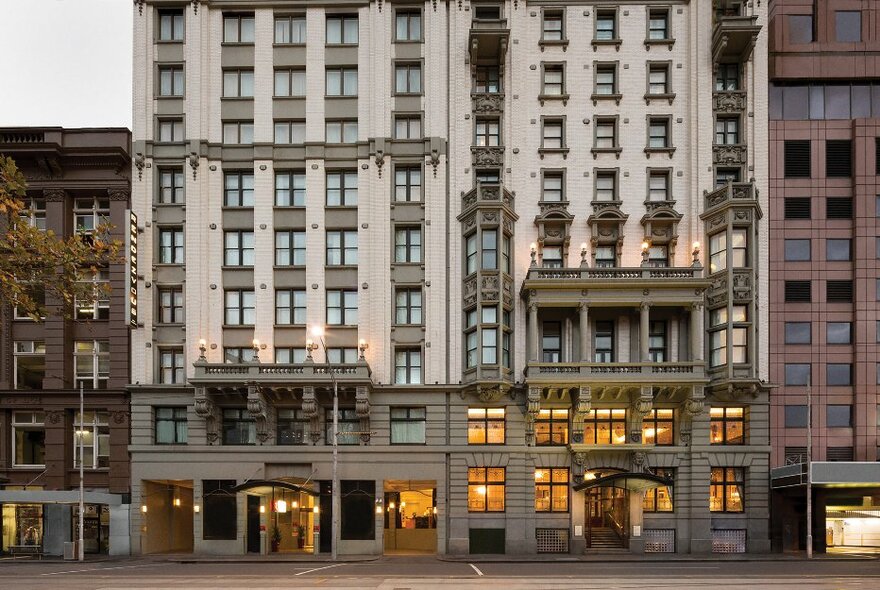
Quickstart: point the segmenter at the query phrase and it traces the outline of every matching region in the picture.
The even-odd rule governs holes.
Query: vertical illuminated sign
[[[128,282],[127,308],[130,328],[138,328],[138,233],[137,216],[133,211],[128,211],[129,219],[129,227],[126,240],[127,250]]]

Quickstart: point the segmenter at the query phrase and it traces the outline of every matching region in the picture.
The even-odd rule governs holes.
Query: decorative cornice
[[[48,202],[61,202],[65,201],[67,194],[63,189],[45,189],[43,192],[43,198]]]

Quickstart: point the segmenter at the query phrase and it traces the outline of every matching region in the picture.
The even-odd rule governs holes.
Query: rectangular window
[[[159,230],[159,262],[162,264],[180,264],[184,263],[184,234],[182,228],[164,228]]]
[[[811,364],[794,364],[786,363],[784,367],[785,371],[785,385],[805,386],[810,383]]]
[[[422,132],[421,117],[417,115],[406,115],[404,116],[398,115],[394,117],[394,127],[395,139],[404,140],[413,140],[422,138]]]
[[[395,23],[396,41],[400,42],[407,41],[421,41],[422,37],[422,16],[420,11],[416,10],[398,10],[396,14]]]
[[[337,441],[339,445],[358,445],[360,441],[360,419],[355,408],[340,408],[337,415]],[[332,409],[325,409],[325,423],[326,427],[325,436],[325,444],[332,445],[333,435],[333,413]]]
[[[74,414],[73,431],[73,440],[74,468],[80,468],[80,441],[82,446],[82,464],[85,469],[104,469],[109,468],[110,445],[109,418],[109,413],[101,411],[86,411],[82,414],[78,411]]]
[[[296,121],[285,120],[285,121],[276,120],[274,123],[274,143],[282,145],[302,145],[305,141],[305,134],[306,132],[305,121],[300,120]]]
[[[499,93],[501,90],[501,84],[500,71],[498,66],[477,66],[474,78],[474,93]]]
[[[186,407],[155,407],[155,444],[187,444],[188,440],[188,434],[187,411]]]
[[[102,225],[106,226],[110,221],[110,204],[109,199],[93,198],[77,199],[74,202],[74,222],[77,233],[93,233]]]
[[[256,445],[256,424],[255,419],[246,408],[224,408],[222,411],[222,445]]]
[[[249,145],[253,143],[253,134],[254,126],[253,121],[236,121],[232,122],[223,122],[223,142],[227,144],[238,145]]]
[[[422,367],[421,350],[417,348],[399,348],[395,350],[395,384],[420,384],[422,381]]]
[[[182,348],[164,348],[159,350],[159,382],[163,384],[184,384],[186,381],[184,365],[184,353]]]
[[[560,41],[564,40],[564,12],[560,11],[545,10],[543,14],[542,23],[542,35],[541,39],[544,41]]]
[[[422,77],[421,64],[417,63],[399,63],[395,65],[395,92],[398,94],[420,94],[422,91]]]
[[[468,408],[468,445],[505,445],[505,408]]]
[[[475,125],[475,146],[500,146],[500,125],[498,119],[477,119]]]
[[[785,336],[784,340],[785,344],[811,344],[811,322],[785,322]]]
[[[12,456],[13,460],[12,467],[45,467],[45,412],[26,412],[14,411],[12,415],[13,449]]]
[[[595,266],[598,268],[612,268],[616,266],[616,246],[597,246],[595,249]]]
[[[852,176],[852,140],[826,140],[826,176],[830,178],[848,178]]]
[[[722,63],[716,65],[716,81],[715,90],[720,92],[729,91],[734,91],[739,90],[739,63]]]
[[[15,341],[13,358],[14,370],[14,388],[18,390],[42,390],[46,371],[46,349],[44,341]]]
[[[497,254],[498,248],[498,237],[497,230],[483,230],[481,233],[481,251],[482,255],[481,262],[481,269],[493,270],[498,268],[498,258]]]
[[[395,169],[395,176],[394,199],[398,202],[418,202],[422,200],[422,171],[420,166],[397,166]]]
[[[184,174],[182,169],[161,169],[158,174],[159,185],[158,188],[158,197],[157,201],[162,204],[178,204],[184,202]]]
[[[422,252],[421,227],[400,227],[395,230],[395,249],[394,262],[399,263],[420,263],[422,259]]]
[[[176,42],[183,41],[184,37],[184,18],[183,9],[174,9],[170,10],[161,10],[158,12],[159,20],[159,31],[158,40],[166,42]]]
[[[535,512],[569,512],[569,470],[565,468],[540,468],[535,470]]]
[[[644,444],[651,444],[659,446],[670,446],[675,444],[674,437],[674,409],[660,409],[656,408],[651,410],[648,414],[644,416],[642,424],[642,435]]]
[[[285,230],[275,231],[275,266],[304,266],[306,262],[306,236],[305,231]]]
[[[649,172],[648,187],[648,193],[647,200],[651,202],[664,202],[669,200],[670,192],[669,186],[670,184],[670,175],[669,171],[659,171],[653,170]]]
[[[223,43],[230,43],[253,44],[255,35],[255,21],[253,15],[232,15],[224,14],[223,20],[224,24],[224,32]]]
[[[563,172],[545,172],[542,181],[542,202],[560,202],[564,201],[564,190],[563,186],[564,176]]]
[[[584,419],[584,444],[591,445],[615,445],[627,443],[626,428],[626,409],[593,409],[588,412]]]
[[[542,338],[541,342],[542,350],[542,362],[547,363],[557,363],[561,361],[561,323],[554,321],[545,321],[542,325]]]
[[[844,43],[857,43],[861,42],[861,11],[835,11],[835,25],[836,41]]]
[[[609,96],[617,94],[616,75],[617,68],[615,64],[602,64],[596,66],[595,84],[594,93],[601,96]]]
[[[617,136],[616,131],[617,123],[617,119],[597,119],[594,140],[594,149],[613,149],[617,147]]]
[[[709,236],[709,247],[710,273],[718,272],[727,269],[727,235],[725,231]]]
[[[565,148],[564,126],[564,121],[560,119],[544,119],[542,122],[542,149],[561,149]]]
[[[668,118],[650,118],[648,124],[648,143],[647,147],[650,149],[665,149],[671,147],[670,132],[670,122]]]
[[[830,238],[826,240],[826,260],[831,261],[850,261],[852,258],[852,239],[832,239]]]
[[[358,205],[358,175],[356,171],[337,171],[333,172],[327,172],[326,179],[326,206],[340,206],[353,207]]]
[[[790,197],[784,199],[784,219],[811,219],[811,201],[809,197]]]
[[[784,411],[784,422],[785,428],[803,428],[807,426],[808,416],[808,409],[806,405],[786,405]]]
[[[826,405],[826,427],[843,427],[848,428],[853,426],[852,413],[852,405]]]
[[[789,42],[792,44],[804,44],[814,42],[813,30],[814,26],[812,13],[805,15],[788,15],[788,24]]]
[[[274,73],[274,96],[279,97],[304,97],[306,94],[306,73],[304,69],[277,69]]]
[[[254,264],[254,231],[226,231],[224,234],[224,266],[243,266],[252,267]]]
[[[810,239],[784,239],[784,257],[785,261],[809,261],[811,257]]]
[[[594,41],[612,41],[617,40],[616,11],[611,10],[601,11],[596,11],[595,32]]]
[[[648,36],[648,40],[670,40],[669,27],[669,11],[666,9],[653,9],[649,11]]]
[[[601,363],[607,363],[614,362],[615,358],[614,341],[614,321],[598,321],[595,323],[594,342],[594,362]]]
[[[669,87],[669,66],[666,64],[652,64],[649,66],[648,81],[648,95],[667,95],[671,94]]]
[[[668,245],[651,245],[648,249],[648,265],[651,267],[656,267],[658,268],[667,267],[669,262],[668,249]]]
[[[612,172],[597,172],[595,180],[595,201],[608,202],[617,200],[616,185],[616,173]]]
[[[275,325],[306,325],[306,293],[305,289],[276,289],[275,296]]]
[[[332,364],[353,364],[358,362],[358,349],[354,347],[331,347],[327,349],[327,359]]]
[[[178,287],[172,288],[160,288],[158,298],[159,304],[158,323],[167,324],[183,324],[185,319],[184,310],[184,300],[182,288]]]
[[[710,512],[744,512],[744,469],[729,467],[712,467],[710,478]]]
[[[158,141],[162,143],[176,143],[183,142],[185,138],[184,133],[184,127],[182,119],[176,118],[178,119],[160,119],[158,122]]]
[[[358,44],[358,15],[334,15],[326,17],[326,44]]]
[[[356,290],[328,290],[326,293],[326,307],[327,323],[330,325],[357,325],[358,321],[358,294]]]
[[[353,97],[358,95],[358,72],[357,67],[341,67],[337,68],[326,68],[326,95],[331,97],[334,96],[348,96]]]
[[[358,233],[356,229],[354,230],[334,230],[326,232],[326,262],[327,266],[357,265],[358,261]]]
[[[466,274],[470,274],[476,271],[477,263],[477,237],[475,232],[465,238],[465,260]],[[880,300],[880,290],[878,290],[878,300]]]
[[[846,363],[828,363],[826,366],[826,385],[831,386],[852,386],[853,367],[852,364]]]
[[[649,325],[649,357],[652,363],[662,363],[667,361],[667,325],[665,321],[651,321]]]
[[[306,44],[306,16],[283,16],[275,18],[274,39],[274,44]]]
[[[568,444],[569,438],[569,413],[568,409],[557,409],[540,409],[537,417],[535,421],[535,444],[538,446],[563,446]]]
[[[811,174],[811,145],[810,140],[786,140],[784,143],[784,176],[787,178],[810,178]]]
[[[716,119],[715,128],[715,145],[735,145],[739,143],[739,117],[720,117]]]
[[[543,70],[542,95],[549,96],[560,96],[565,93],[564,80],[564,66],[561,64],[545,64]]]
[[[466,358],[467,368],[476,367],[478,356],[478,334],[476,330],[473,330],[465,334]]]
[[[784,294],[785,302],[811,302],[811,283],[809,280],[803,281],[786,280],[784,284],[785,293]]]
[[[254,94],[254,72],[251,68],[250,70],[223,70],[223,98],[253,98]]]
[[[325,139],[326,143],[341,144],[347,144],[356,143],[358,139],[358,120],[339,120],[337,121],[325,121]]]
[[[306,443],[306,436],[309,431],[310,418],[306,417],[302,409],[279,408],[277,411],[277,444],[286,446],[293,445],[302,445]]]
[[[739,168],[719,168],[721,167],[715,169],[715,187],[720,188],[726,186],[730,183],[739,183],[741,174]]]
[[[159,66],[159,96],[164,97],[182,97],[184,94],[184,71],[183,66]]]
[[[231,490],[236,486],[236,480],[202,480],[202,489],[204,509],[203,518],[203,539],[208,540],[235,540],[237,536],[237,494]]]
[[[390,440],[391,444],[426,444],[426,408],[422,407],[392,407],[390,410]]]
[[[276,172],[275,179],[275,207],[304,207],[306,195],[306,176],[304,172],[295,172],[286,171],[282,172]],[[251,189],[250,202],[253,202],[253,191],[252,175],[250,175],[251,179]]]
[[[505,467],[468,467],[468,512],[505,512]]]
[[[255,321],[255,295],[253,290],[227,290],[224,294],[224,323],[227,325],[254,325]]]
[[[852,302],[853,298],[853,280],[826,280],[826,298],[827,302]]]
[[[643,503],[643,512],[673,512],[673,499],[671,491],[671,486],[663,486],[651,489],[646,492]],[[668,468],[652,468],[651,471],[654,475],[665,478],[671,482],[674,481],[674,469]]]
[[[828,322],[826,325],[826,339],[827,344],[850,344],[852,341],[852,322]]]
[[[81,383],[85,389],[106,389],[110,373],[110,355],[109,340],[85,340],[74,342],[75,385],[78,389]]]
[[[397,288],[395,295],[395,323],[399,325],[422,325],[422,291],[418,288]]]
[[[92,296],[84,299],[75,298],[74,318],[80,320],[108,320],[110,316],[109,281],[109,270],[105,268],[82,269],[77,282],[91,289]]]
[[[745,444],[745,409],[742,407],[712,407],[710,410],[710,443],[714,445],[741,445]]]
[[[247,347],[243,348],[239,347],[224,347],[224,363],[231,364],[236,364],[254,362],[254,351],[252,347]]]

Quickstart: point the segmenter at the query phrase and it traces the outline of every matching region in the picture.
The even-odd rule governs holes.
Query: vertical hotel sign
[[[138,232],[137,215],[128,209],[129,227],[126,235],[127,259],[128,292],[126,302],[128,320],[131,328],[138,328]]]

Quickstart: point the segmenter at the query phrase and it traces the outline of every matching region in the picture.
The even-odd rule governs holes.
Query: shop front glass
[[[271,552],[301,552],[312,553],[314,549],[314,527],[320,516],[314,512],[314,497],[309,494],[276,487],[271,498],[271,519],[269,525],[271,548]]]
[[[43,546],[43,506],[39,504],[3,504],[2,509],[2,545],[3,551],[8,552],[14,547],[31,546]]]
[[[84,514],[84,552],[90,554],[107,554],[109,549],[109,507],[105,505],[86,504]],[[72,511],[72,539],[79,539],[79,505],[74,505]]]

